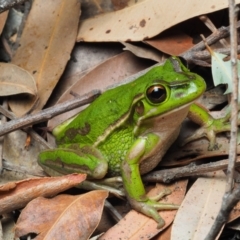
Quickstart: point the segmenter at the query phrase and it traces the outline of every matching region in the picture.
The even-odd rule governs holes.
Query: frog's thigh
[[[38,162],[43,168],[47,172],[48,172],[46,168],[51,168],[60,173],[65,174],[77,172],[78,173],[85,173],[89,176],[95,179],[99,179],[103,178],[106,174],[108,169],[108,165],[106,160],[102,157],[100,152],[97,154],[91,154],[91,151],[87,152],[87,151],[82,152],[71,149],[60,148],[58,149],[53,149],[44,151],[40,153]],[[94,149],[94,153],[98,150]]]
[[[139,164],[140,161],[144,155],[147,155],[156,147],[160,140],[160,138],[158,135],[151,133],[150,133],[145,136],[137,138],[135,142],[133,143],[126,156],[126,158],[125,160],[131,164]]]

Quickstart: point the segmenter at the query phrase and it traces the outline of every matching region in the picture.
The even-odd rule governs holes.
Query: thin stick
[[[237,57],[237,38],[236,23],[237,23],[236,19],[237,17],[235,5],[235,0],[229,0],[229,9],[230,29],[230,33],[231,39],[230,37],[231,53],[232,75],[233,87],[234,85],[233,90],[231,98],[231,131],[230,135],[231,137],[230,141],[229,154],[229,163],[227,173],[227,179],[226,194],[231,193],[232,191],[233,183],[233,179],[235,164],[237,153],[237,142],[238,120],[238,78]]]
[[[4,140],[4,136],[1,136],[0,139],[0,174],[2,173],[3,167],[3,148]],[[7,121],[7,120],[6,116],[2,115],[1,119],[0,124],[1,125],[5,124]],[[3,103],[3,105],[2,105],[4,109],[7,108],[7,102],[6,99]]]
[[[28,0],[1,0],[0,3],[0,13],[1,13],[17,5],[24,3],[24,2]]]
[[[0,125],[0,136],[25,127],[41,122],[43,122],[55,116],[73,109],[86,104],[93,101],[100,93],[100,91],[94,90],[89,93],[82,96],[83,97],[73,99],[73,100],[58,104],[53,107],[46,109],[35,114],[30,114],[20,118],[13,120],[10,121],[2,125]]]
[[[169,183],[182,178],[193,176],[193,177],[200,176],[205,173],[207,173],[222,170],[226,170],[228,166],[228,159],[224,159],[226,160],[222,160],[199,165],[192,163],[186,166],[172,168],[154,171],[147,174],[143,176],[143,180],[147,182],[158,182]],[[236,167],[240,167],[240,157],[237,157]]]

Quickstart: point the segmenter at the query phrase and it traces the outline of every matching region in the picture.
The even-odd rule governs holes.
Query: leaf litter
[[[83,41],[124,41],[129,40],[142,41],[166,53],[173,54],[172,49],[167,49],[164,45],[164,41],[169,42],[169,39],[162,40],[162,43],[157,40],[154,42],[148,41],[146,38],[154,37],[161,32],[180,22],[188,19],[194,16],[214,11],[227,7],[227,3],[223,1],[213,2],[206,1],[205,4],[194,1],[189,1],[188,6],[188,11],[180,6],[175,8],[182,11],[175,17],[176,13],[172,8],[171,2],[161,3],[149,0],[141,1],[136,5],[133,0],[123,6],[118,6],[120,11],[107,11],[103,9],[101,1],[92,1],[95,5],[98,16],[91,17],[91,14],[82,21],[80,21],[78,36],[77,35],[78,22],[80,13],[80,7],[77,1],[68,1],[70,2],[57,1],[53,3],[44,3],[37,0],[33,2],[32,8],[26,22],[20,41],[20,45],[11,62],[23,68],[28,79],[34,78],[35,82],[32,88],[32,97],[24,99],[12,98],[9,102],[11,108],[17,116],[23,115],[31,110],[38,111],[45,105],[60,77],[68,61],[76,39]],[[147,67],[140,59],[139,64],[133,65],[138,61],[132,54],[126,53],[126,57],[119,67],[122,71],[117,68],[116,64],[121,62],[121,57],[117,56],[108,60],[104,59],[104,63],[101,63],[86,75],[82,77],[83,83],[77,81],[63,96],[59,101],[65,101],[72,97],[70,92],[76,90],[79,84],[80,94],[93,88],[93,86],[104,89],[121,79],[120,81],[126,77]],[[178,46],[175,53],[179,54],[192,46],[189,42],[187,47],[173,41],[173,46]],[[142,233],[140,227],[135,230],[144,240],[149,234],[150,228],[144,228]],[[9,86],[10,95],[24,93],[24,88],[29,88],[23,82],[22,89],[14,92]],[[155,9],[160,9],[164,14],[160,15],[165,21],[160,21]],[[181,198],[183,198],[187,186],[182,186]],[[89,237],[93,228],[88,228],[85,236]],[[177,233],[179,229],[174,225],[172,231]],[[211,208],[211,202],[204,202],[202,203]],[[197,228],[189,226],[190,233]],[[184,213],[179,210],[179,216],[184,217]],[[144,6],[148,6],[147,11],[143,12]],[[49,126],[57,125],[53,121]],[[167,212],[166,220],[170,216]],[[196,220],[199,214],[195,213]],[[131,51],[136,54],[136,49]],[[36,104],[36,98],[40,101]],[[12,184],[9,189],[14,186],[16,184]],[[114,227],[112,231],[116,235]],[[98,225],[99,219],[94,227]],[[188,204],[183,204],[187,208]],[[195,193],[191,194],[196,197]],[[172,11],[168,11],[169,7]],[[53,8],[56,12],[52,12]],[[128,14],[130,10],[132,14]],[[117,24],[121,24],[120,28]],[[37,86],[37,90],[33,88]],[[101,211],[97,213],[101,215]]]

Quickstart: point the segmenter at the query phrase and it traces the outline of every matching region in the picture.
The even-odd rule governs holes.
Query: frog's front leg
[[[213,118],[208,112],[208,111],[201,106],[197,104],[192,104],[190,107],[188,115],[189,119],[201,126],[192,136],[186,138],[183,143],[182,145],[184,145],[191,141],[197,140],[198,139],[204,137],[208,138],[209,142],[209,150],[213,150],[217,148],[216,143],[216,134],[219,133],[229,131],[231,130],[231,126],[229,121],[230,117],[230,113],[229,113],[224,117],[217,119]]]
[[[132,207],[136,210],[154,219],[158,224],[158,228],[161,228],[165,223],[159,214],[157,210],[161,210],[178,209],[178,205],[160,203],[156,201],[159,200],[159,197],[155,198],[155,200],[149,198],[146,194],[144,186],[141,177],[139,169],[139,164],[144,155],[148,153],[154,146],[149,146],[148,142],[154,142],[153,138],[160,138],[153,134],[149,134],[145,137],[141,137],[136,140],[128,152],[125,158],[122,163],[122,168],[121,168],[124,187],[125,188],[127,197]],[[160,198],[164,195],[160,194],[161,196]]]

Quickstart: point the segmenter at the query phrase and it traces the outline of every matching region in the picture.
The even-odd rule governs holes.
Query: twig
[[[208,45],[211,45],[216,42],[223,38],[225,38],[229,36],[230,32],[230,26],[226,27],[220,27],[217,32],[212,33],[211,35],[206,38],[206,41]],[[206,47],[205,43],[202,41],[195,45],[190,49],[187,51],[199,51],[205,49]],[[236,26],[236,29],[240,28],[240,21],[238,21]]]
[[[218,30],[212,22],[208,17],[209,16],[204,15],[202,16],[200,16],[199,19],[210,29],[213,33],[218,32]],[[218,41],[225,47],[228,47],[229,45],[227,41],[223,38]]]
[[[1,13],[19,4],[21,4],[27,1],[28,0],[0,0],[0,13]]]
[[[51,148],[51,147],[48,142],[47,142],[38,134],[30,127],[25,128],[21,129],[26,132],[34,139],[41,144],[47,148]],[[1,114],[5,116],[3,117],[9,118],[11,120],[15,120],[16,118],[14,114],[1,106],[0,107],[0,113],[3,113]]]
[[[232,193],[234,171],[237,152],[237,136],[238,124],[237,126],[238,118],[238,81],[237,58],[237,35],[236,26],[237,22],[236,20],[237,14],[237,10],[240,10],[236,6],[234,0],[229,0],[229,11],[230,33],[231,57],[233,86],[234,86],[231,99],[231,131],[230,135],[231,137],[230,141],[229,154],[229,163],[227,171],[227,182],[226,191],[224,195],[221,208],[215,221],[210,231],[206,237],[205,240],[215,239],[221,229],[223,225],[226,221],[229,213],[231,209],[234,205],[233,204],[237,202],[238,198],[233,198],[239,196],[240,190],[238,189]]]
[[[229,0],[229,9],[230,29],[230,33],[231,39],[230,37],[231,51],[232,76],[233,86],[234,86],[231,98],[231,128],[229,154],[229,164],[227,174],[228,181],[226,189],[226,193],[230,193],[232,191],[234,170],[237,153],[237,142],[238,120],[238,78],[237,57],[237,38],[236,23],[237,13],[235,5],[235,0]]]
[[[189,63],[196,62],[199,60],[201,60],[201,54],[200,56],[199,52],[205,49],[206,47],[206,45],[204,44],[210,45],[209,46],[218,41],[221,39],[228,37],[230,32],[230,26],[226,27],[222,27],[218,29],[217,30],[217,31],[213,33],[204,40],[206,40],[206,44],[202,41],[195,45],[190,49],[180,55],[182,57],[188,61]],[[236,29],[240,28],[240,21],[238,21],[236,25]],[[196,60],[194,55],[196,54],[199,54],[198,60]],[[203,60],[207,60],[205,56]],[[203,63],[205,62],[203,61],[202,61]]]
[[[217,236],[221,229],[223,225],[227,222],[229,213],[230,213],[239,200],[240,196],[240,188],[239,184],[238,184],[233,192],[229,194],[225,193],[223,198],[223,202],[222,203],[221,208],[210,231],[205,239],[205,240],[209,240],[216,239]]]
[[[3,169],[3,162],[2,164],[3,158],[3,148],[4,140],[4,136],[1,136],[0,139],[0,175]],[[0,123],[0,125],[4,125],[6,123],[7,119],[4,115],[2,115]],[[7,108],[7,101],[4,101],[2,106],[3,106],[4,109]]]
[[[20,118],[10,121],[3,125],[0,125],[0,136],[25,127],[41,122],[43,122],[55,116],[73,109],[86,104],[93,101],[96,97],[100,95],[100,91],[96,90],[94,90],[87,94],[86,94],[80,98],[76,98],[70,101],[55,105],[55,106],[41,111],[35,114],[30,114]]]
[[[186,166],[167,169],[156,171],[154,171],[145,175],[144,174],[143,180],[147,182],[156,182],[169,183],[177,179],[193,176],[195,177],[201,175],[205,173],[221,170],[223,170],[227,169],[228,165],[228,160],[226,159],[227,160],[222,160],[215,162],[208,163],[199,165],[192,163]],[[240,157],[238,157],[237,160],[235,168],[240,166]],[[240,179],[236,179],[237,183],[238,181],[239,183]]]
[[[192,56],[194,59],[201,60],[209,60],[211,57],[211,55],[208,50],[205,50],[201,51],[196,51],[192,52]],[[230,55],[230,50],[231,52],[230,48],[217,48],[219,49],[214,49],[215,52],[220,53],[227,55]],[[237,49],[237,53],[240,53],[240,46],[238,46]]]

